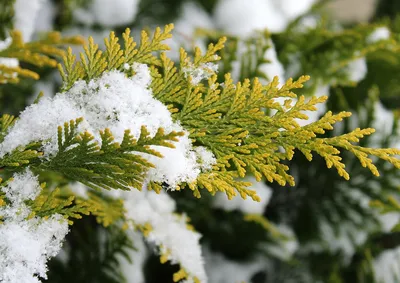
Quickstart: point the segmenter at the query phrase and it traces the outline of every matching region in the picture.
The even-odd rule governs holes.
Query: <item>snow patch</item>
[[[68,231],[68,225],[66,220],[59,214],[53,214],[47,219],[36,217],[26,219],[31,212],[24,202],[27,200],[33,200],[40,192],[41,188],[37,180],[30,170],[26,170],[25,172],[13,175],[13,179],[7,186],[2,189],[10,203],[8,205],[0,207],[0,217],[5,222],[0,225],[0,281],[4,283],[27,282],[40,282],[40,278],[46,279],[47,266],[46,263],[48,259],[55,256],[61,248],[62,242]]]
[[[74,17],[77,21],[86,25],[91,25],[98,24],[105,27],[112,27],[126,25],[131,24],[134,20],[138,11],[139,5],[140,0],[92,0],[87,8],[79,8],[74,11],[73,14]]]
[[[207,277],[204,268],[204,263],[199,242],[201,235],[194,231],[188,229],[185,215],[180,216],[175,214],[175,202],[166,192],[162,191],[159,195],[152,191],[143,190],[142,192],[134,190],[127,192],[120,192],[120,196],[125,199],[126,215],[128,219],[132,219],[135,225],[141,225],[150,224],[152,228],[146,238],[149,242],[157,245],[160,249],[161,254],[166,255],[168,259],[174,264],[179,263],[182,268],[190,275],[188,282],[192,282],[193,278],[196,277],[203,283],[207,282]]]
[[[370,43],[374,43],[382,40],[386,40],[390,39],[391,34],[390,30],[386,27],[378,27],[371,33],[367,39],[367,42]]]

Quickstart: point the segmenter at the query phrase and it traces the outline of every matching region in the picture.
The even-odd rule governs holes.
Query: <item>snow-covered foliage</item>
[[[205,147],[193,145],[188,133],[179,122],[173,119],[167,106],[154,98],[150,87],[151,77],[148,65],[134,63],[112,71],[105,72],[98,78],[88,81],[79,80],[66,92],[54,94],[53,88],[49,87],[46,96],[22,112],[14,126],[9,129],[0,147],[0,158],[31,142],[41,141],[43,145],[39,150],[44,153],[41,160],[48,161],[58,153],[57,127],[68,121],[82,117],[83,121],[78,128],[80,132],[87,131],[92,134],[97,142],[101,143],[100,130],[110,129],[117,142],[121,142],[125,131],[129,129],[135,138],[139,138],[141,126],[146,126],[152,137],[162,127],[167,134],[173,131],[185,133],[174,144],[175,148],[152,146],[163,158],[142,154],[155,167],[148,170],[142,191],[112,192],[106,194],[117,199],[123,199],[130,228],[127,233],[138,250],[129,254],[134,264],[129,263],[126,259],[120,259],[121,268],[129,282],[143,283],[145,279],[142,271],[148,254],[144,241],[137,231],[142,231],[147,242],[156,246],[163,259],[179,264],[187,277],[185,282],[250,282],[252,277],[257,271],[266,269],[266,262],[256,257],[244,264],[229,260],[222,255],[206,250],[203,258],[200,243],[201,234],[192,229],[185,214],[178,216],[175,200],[163,190],[160,194],[147,190],[146,184],[153,182],[168,184],[173,190],[178,184],[194,182],[201,172],[211,170],[217,161],[213,153]],[[15,174],[13,180],[1,189],[9,203],[0,208],[0,221],[8,220],[0,225],[0,282],[38,282],[42,278],[46,278],[46,261],[57,254],[69,227],[61,215],[55,214],[46,219],[28,216],[31,212],[24,201],[34,199],[41,189],[35,176],[28,170],[23,173]],[[197,27],[212,30],[238,37],[237,55],[232,62],[232,78],[238,82],[240,75],[240,60],[248,50],[244,42],[263,29],[275,33],[283,32],[294,19],[307,13],[316,0],[219,0],[211,13],[193,2],[183,3],[180,16],[176,22],[175,36],[168,43],[172,49],[169,54],[174,60],[178,60],[178,47],[182,46],[189,50],[198,45],[204,51],[206,41],[195,35]],[[109,31],[99,29],[121,28],[134,22],[139,9],[139,0],[91,0],[73,11],[73,20],[79,24],[66,32],[95,36],[100,43]],[[333,254],[341,251],[348,262],[358,247],[367,241],[367,232],[358,231],[345,223],[335,232],[328,222],[321,221],[319,229],[325,241],[313,242],[306,246],[300,246],[292,229],[284,224],[277,224],[278,230],[290,236],[284,247],[285,252],[267,245],[263,247],[280,259],[288,260],[296,251],[303,253],[326,250]],[[25,40],[31,40],[33,32],[51,30],[55,15],[53,1],[43,0],[16,0],[15,28],[21,29]],[[261,201],[244,200],[238,197],[230,201],[223,193],[218,193],[211,203],[212,207],[230,211],[237,210],[244,214],[264,214],[274,190],[263,182],[256,182],[254,178],[248,178],[254,184],[249,188],[256,191]],[[293,53],[291,62],[285,68],[279,59],[280,45],[267,36],[268,47],[261,59],[267,61],[257,68],[267,77],[267,82],[277,75],[281,86],[291,77],[299,77],[301,69],[300,53]],[[192,77],[192,85],[198,85],[217,72],[218,64],[205,63],[197,67],[190,65],[182,70],[186,77]],[[354,84],[363,80],[367,73],[366,57],[361,57],[342,67],[348,80]],[[376,108],[376,126],[384,135],[389,135],[394,121],[393,113],[377,102]],[[386,282],[397,282],[386,272],[398,251],[391,251],[382,255],[375,261],[376,277]],[[318,97],[328,94],[337,81],[317,81],[309,92]],[[301,127],[316,121],[326,110],[326,104],[322,104],[318,110],[301,112],[309,116],[308,120],[295,119]],[[300,20],[297,31],[301,33],[316,28],[319,18],[311,15]],[[369,37],[366,42],[373,43],[390,39],[391,33],[386,27],[379,27]],[[69,183],[72,193],[83,199],[89,199],[88,188],[79,183]],[[382,216],[383,230],[388,231],[398,222],[398,215],[392,215],[385,220]],[[0,65],[16,67],[20,64],[15,58],[0,58]],[[11,43],[8,39],[0,43],[0,51]],[[34,23],[40,8],[40,19]],[[365,204],[365,199],[360,196],[359,200]],[[282,98],[275,100],[283,104]],[[292,105],[298,101],[292,98]]]
[[[25,172],[13,175],[13,180],[6,186],[2,189],[10,203],[5,206],[0,206],[0,219],[5,222],[0,225],[0,281],[6,283],[24,282],[29,283],[40,282],[40,278],[46,279],[47,268],[46,263],[49,258],[53,257],[59,252],[63,240],[68,231],[68,226],[67,222],[61,215],[55,214],[46,219],[38,217],[28,217],[32,211],[23,203],[27,200],[32,200],[36,198],[41,189],[36,176],[28,169]]]
[[[121,143],[125,130],[129,129],[134,137],[139,138],[141,126],[146,126],[150,134],[154,136],[159,128],[163,128],[167,134],[173,131],[180,132],[185,130],[178,124],[172,121],[171,115],[166,106],[152,97],[151,90],[147,87],[152,82],[147,65],[136,64],[132,67],[136,73],[133,77],[129,78],[123,73],[116,71],[107,72],[100,78],[89,82],[79,81],[67,92],[58,94],[53,98],[46,97],[22,112],[19,119],[0,145],[0,157],[10,152],[17,147],[26,145],[33,141],[43,141],[44,158],[49,158],[58,152],[57,135],[57,127],[65,122],[83,117],[84,121],[81,125],[81,131],[88,131],[100,142],[99,131],[109,128],[117,141]],[[180,182],[191,182],[195,180],[202,168],[209,168],[214,159],[202,149],[201,156],[194,150],[187,133],[175,143],[175,148],[170,148],[159,146],[152,146],[165,157],[146,156],[156,167],[149,170],[148,181],[166,182],[173,188]],[[198,75],[193,69],[193,76],[197,76],[196,79],[203,78],[204,74]],[[201,166],[197,160],[206,157]],[[173,162],[174,166],[169,165]]]
[[[185,74],[188,78],[189,75],[192,79],[193,86],[194,85],[198,85],[201,81],[206,80],[218,71],[218,65],[213,63],[205,63],[198,67],[190,66],[184,69]]]
[[[175,208],[175,201],[164,192],[157,194],[152,191],[132,191],[121,194],[125,200],[126,214],[127,218],[132,220],[134,225],[151,226],[150,230],[146,236],[146,239],[159,247],[161,255],[174,264],[178,262],[188,275],[187,282],[193,282],[194,276],[201,282],[207,282],[207,277],[204,269],[203,260],[199,243],[201,235],[193,230],[189,229],[185,215],[178,215],[174,214]]]

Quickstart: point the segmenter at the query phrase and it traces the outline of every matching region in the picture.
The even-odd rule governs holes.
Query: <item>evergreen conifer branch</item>
[[[348,111],[337,114],[327,113],[318,121],[300,128],[295,119],[306,119],[305,111],[315,111],[317,104],[325,101],[327,97],[313,98],[307,101],[301,95],[293,106],[290,99],[298,96],[292,91],[301,88],[310,77],[304,76],[295,81],[290,79],[279,88],[277,78],[264,87],[257,78],[252,81],[248,80],[234,84],[230,76],[226,74],[224,84],[217,83],[217,77],[211,66],[221,58],[216,53],[222,49],[227,38],[222,38],[215,44],[210,44],[204,55],[199,49],[195,49],[193,61],[183,49],[180,49],[180,67],[175,67],[173,62],[163,53],[159,57],[154,57],[153,52],[166,50],[166,46],[160,42],[169,37],[172,26],[168,25],[162,33],[158,28],[150,41],[146,33],[142,33],[141,45],[137,48],[127,29],[123,36],[126,48],[122,51],[114,34],[106,41],[107,50],[104,54],[99,51],[93,40],[89,40],[89,46],[85,48],[86,59],[82,56],[83,71],[70,52],[65,59],[66,71],[61,70],[67,90],[75,79],[93,79],[108,68],[124,69],[123,64],[142,63],[150,64],[153,79],[151,85],[154,96],[168,106],[173,115],[189,133],[195,144],[207,147],[214,153],[218,161],[210,175],[203,176],[214,177],[208,180],[202,177],[188,186],[194,191],[195,195],[199,196],[198,186],[214,193],[219,190],[225,191],[230,199],[236,190],[244,197],[248,195],[255,199],[258,197],[245,189],[245,183],[237,184],[234,177],[244,177],[248,171],[259,181],[264,178],[271,182],[275,181],[282,185],[294,185],[294,179],[288,172],[289,168],[283,161],[292,159],[295,149],[299,150],[311,161],[313,151],[325,159],[328,168],[335,167],[341,177],[350,178],[341,159],[339,148],[348,150],[357,156],[363,166],[368,167],[374,174],[378,172],[367,155],[375,155],[396,165],[400,163],[393,156],[397,151],[393,150],[363,149],[352,144],[364,136],[372,133],[371,129],[357,130],[334,139],[324,139],[317,136],[333,129],[332,125],[349,116]],[[340,36],[347,45],[348,38],[354,39],[352,33],[345,33]],[[158,191],[162,188],[161,184],[150,183],[149,188]],[[288,98],[282,106],[274,100],[281,97]],[[361,31],[366,35],[370,32],[369,28]],[[272,110],[278,111],[273,115],[267,114]],[[332,40],[338,35],[328,35]],[[209,79],[204,83],[200,80],[205,78]],[[278,148],[284,148],[283,153]],[[199,79],[200,83],[193,83]]]
[[[117,224],[124,220],[125,209],[122,199],[113,199],[97,192],[89,191],[87,199],[79,198],[75,200],[77,204],[87,205],[94,208],[91,211],[91,215],[96,216],[96,221],[104,227],[108,227],[111,225]]]
[[[61,47],[62,45],[71,44],[83,44],[83,40],[80,36],[66,37],[62,37],[59,32],[50,32],[42,39],[37,41],[25,43],[23,41],[21,33],[18,31],[12,31],[10,34],[12,40],[10,46],[0,51],[0,57],[11,58],[39,67],[57,67],[57,61],[53,57],[63,58],[65,51]],[[0,84],[9,83],[17,83],[19,80],[18,75],[35,79],[39,79],[39,75],[35,72],[28,69],[17,66],[15,67],[11,67],[4,65],[0,65]]]
[[[85,45],[85,53],[81,53],[81,61],[76,63],[76,58],[72,53],[71,49],[68,50],[67,55],[63,58],[65,68],[60,63],[58,67],[64,83],[63,90],[66,91],[71,88],[74,82],[78,80],[90,80],[98,77],[106,70],[123,70],[126,66],[126,64],[130,65],[134,63],[139,63],[157,66],[161,64],[159,58],[152,53],[168,50],[168,46],[161,42],[171,37],[171,32],[173,28],[172,24],[164,26],[164,30],[157,28],[154,33],[152,38],[150,39],[148,34],[144,30],[141,34],[141,41],[138,47],[130,35],[130,28],[126,29],[122,36],[124,40],[124,48],[122,51],[117,39],[112,31],[110,37],[105,39],[106,52],[104,53],[98,49],[98,45],[94,43],[93,38],[89,37],[89,45]]]
[[[36,160],[43,155],[42,152],[33,149],[29,149],[29,147],[25,148],[18,148],[12,151],[11,153],[7,154],[1,158],[0,159],[0,168],[9,167],[16,167],[25,166],[31,163]]]
[[[40,170],[48,170],[58,172],[69,178],[80,182],[94,189],[118,189],[127,190],[134,188],[141,190],[145,179],[145,174],[153,165],[137,153],[142,152],[162,158],[162,155],[148,146],[153,145],[158,145],[172,147],[171,141],[175,141],[183,133],[172,132],[166,135],[161,128],[154,137],[150,138],[147,130],[142,126],[141,134],[138,140],[134,139],[129,130],[125,131],[122,143],[113,142],[114,138],[108,128],[100,132],[101,140],[101,144],[93,139],[95,138],[88,132],[78,133],[77,128],[82,119],[75,120],[77,121],[72,120],[63,127],[58,127],[58,152],[48,160],[39,165]]]
[[[395,77],[400,71],[400,19],[343,27],[325,18],[318,5],[328,1],[311,0],[302,4],[274,3],[270,0],[250,5],[227,0],[166,1],[162,13],[152,8],[161,1],[121,0],[111,4],[104,1],[61,0],[54,6],[40,7],[41,0],[4,0],[0,7],[0,98],[4,113],[15,114],[0,116],[0,178],[0,214],[0,281],[94,281],[112,283],[132,281],[164,282],[169,275],[169,281],[195,283],[229,281],[240,273],[243,281],[300,282],[327,281],[331,282],[356,281],[374,282],[390,276],[389,267],[381,275],[379,270],[392,264],[394,249],[399,247],[400,223],[392,224],[399,211],[400,154],[399,145],[399,115],[388,110],[395,108],[400,88]],[[41,24],[33,25],[39,11],[51,12],[48,23],[56,29],[76,28],[93,33],[79,56],[70,48],[64,52],[62,45],[84,42],[79,37],[63,38],[55,32],[41,40],[25,44],[19,31],[11,32],[13,23],[23,31],[23,38],[37,37]],[[176,11],[182,14],[177,23],[177,38],[169,45],[165,40],[171,38],[172,24],[133,38],[127,26],[134,29],[153,18],[160,22],[170,21]],[[56,96],[41,95],[27,108],[26,93],[37,92],[37,86]],[[116,29],[105,40],[105,49],[94,40],[104,27]],[[51,72],[56,63],[63,79],[60,91],[52,91],[60,85]],[[376,85],[373,100],[367,98],[365,91]],[[49,261],[62,247],[66,255]],[[139,243],[137,253],[131,253],[133,239]],[[200,45],[192,50],[176,49],[180,46]],[[150,256],[143,240],[155,248]],[[391,214],[382,217],[376,211]],[[21,252],[21,246],[33,247]],[[392,281],[400,281],[396,273]],[[57,64],[60,57],[65,65]]]
[[[40,195],[34,200],[27,203],[31,209],[31,213],[28,218],[31,218],[37,216],[43,218],[49,217],[54,214],[58,214],[62,215],[67,219],[69,224],[72,226],[73,222],[71,218],[77,219],[81,219],[83,215],[88,215],[92,212],[96,210],[96,206],[92,206],[86,202],[81,202],[77,203],[74,201],[75,197],[74,195],[67,196],[63,194],[59,188],[52,190],[45,188],[45,184],[41,184],[42,188]]]

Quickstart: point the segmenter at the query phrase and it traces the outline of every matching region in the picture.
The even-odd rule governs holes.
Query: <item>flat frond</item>
[[[46,188],[44,183],[42,185],[42,190],[39,196],[33,201],[29,204],[31,208],[31,213],[29,217],[33,217],[38,216],[42,218],[48,217],[54,214],[60,214],[64,216],[68,221],[71,226],[73,222],[71,218],[77,219],[81,219],[83,215],[88,215],[97,208],[92,206],[87,202],[83,202],[75,203],[74,201],[75,197],[72,195],[63,195],[59,188],[52,190]]]
[[[142,134],[138,140],[134,139],[129,131],[125,131],[124,137],[121,143],[114,142],[114,138],[110,130],[106,129],[100,132],[101,140],[101,144],[93,139],[95,138],[89,132],[77,133],[77,127],[81,120],[80,118],[76,121],[72,120],[63,127],[58,127],[58,147],[59,151],[50,160],[39,165],[39,169],[54,171],[58,172],[69,178],[80,182],[94,189],[118,189],[127,190],[134,188],[141,190],[148,169],[154,166],[138,153],[141,152],[161,157],[159,153],[149,147],[151,145],[172,146],[171,141],[176,141],[176,138],[183,134],[174,132],[165,135],[161,128],[154,137],[150,138],[146,129],[142,126]]]

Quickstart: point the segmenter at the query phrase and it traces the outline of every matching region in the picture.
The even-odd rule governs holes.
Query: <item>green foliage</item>
[[[45,218],[57,213],[62,215],[68,220],[70,225],[74,224],[70,218],[81,219],[83,215],[88,215],[94,208],[90,206],[87,202],[74,203],[75,195],[66,196],[62,195],[59,188],[52,190],[45,188],[45,184],[42,184],[42,190],[39,196],[35,200],[28,203],[32,211],[29,217],[33,217],[37,216],[43,218]]]
[[[30,149],[29,147],[37,145],[38,144],[33,143],[24,148],[17,148],[10,153],[5,155],[4,157],[0,158],[0,168],[9,167],[16,167],[25,166],[29,164],[33,161],[34,161],[38,160],[36,159],[42,156],[42,153],[37,151],[38,150]]]
[[[169,147],[173,147],[172,141],[176,141],[178,136],[182,136],[182,133],[172,132],[166,135],[161,127],[153,138],[149,138],[149,132],[143,126],[138,141],[131,135],[129,130],[126,130],[123,139],[121,143],[113,142],[114,138],[108,128],[100,132],[101,140],[101,146],[89,132],[78,133],[77,128],[82,119],[63,124],[64,128],[59,125],[58,132],[58,152],[47,161],[39,165],[39,169],[58,172],[70,179],[81,182],[89,187],[96,189],[117,189],[128,190],[134,187],[141,190],[145,176],[144,173],[150,168],[154,166],[145,159],[145,158],[135,153],[141,152],[161,157],[160,153],[150,148],[149,145],[160,145]]]
[[[151,40],[145,30],[141,34],[141,39],[139,47],[130,35],[130,31],[128,28],[123,35],[124,43],[124,49],[122,50],[113,32],[110,34],[110,38],[104,40],[107,48],[105,53],[98,49],[98,45],[94,43],[93,38],[89,37],[89,45],[84,47],[85,52],[81,54],[81,62],[75,62],[75,57],[72,52],[69,48],[67,54],[64,58],[64,68],[59,64],[59,69],[64,83],[63,90],[66,91],[72,86],[74,82],[80,79],[88,81],[101,75],[104,71],[113,69],[122,70],[125,64],[131,64],[135,62],[140,63],[154,65],[160,65],[160,60],[152,53],[169,49],[169,47],[161,42],[171,37],[170,33],[173,28],[173,24],[165,26],[164,31],[159,28],[156,29]]]
[[[4,157],[0,158],[0,168],[5,167],[17,167],[29,164],[32,161],[36,159],[43,154],[35,149],[37,144],[36,143],[32,143],[24,148],[17,148],[10,153],[5,155]],[[0,143],[3,142],[4,138],[9,130],[14,124],[16,120],[15,117],[7,114],[4,114],[0,119]]]
[[[86,204],[94,208],[91,212],[91,216],[92,215],[96,217],[96,221],[104,227],[108,227],[111,225],[119,223],[124,220],[125,216],[125,210],[123,202],[121,199],[114,199],[101,194],[97,192],[88,192],[88,199],[77,199],[77,204],[81,203]]]
[[[353,145],[363,137],[372,133],[373,129],[356,129],[341,136],[330,138],[322,138],[318,136],[333,129],[332,125],[351,115],[347,111],[336,114],[327,112],[320,120],[304,127],[299,127],[295,119],[307,119],[303,111],[316,110],[315,105],[325,101],[327,97],[313,98],[307,101],[301,96],[293,106],[288,99],[283,107],[274,101],[278,97],[297,98],[293,90],[301,88],[309,78],[305,75],[296,81],[288,80],[282,87],[278,87],[278,82],[275,78],[270,84],[263,86],[256,77],[252,82],[248,80],[234,85],[228,73],[223,84],[217,83],[217,77],[209,67],[221,58],[215,54],[222,49],[226,39],[222,38],[215,44],[210,44],[206,53],[202,55],[199,48],[195,49],[193,59],[189,58],[185,51],[181,49],[179,69],[163,52],[158,59],[152,52],[169,49],[161,42],[170,37],[171,25],[167,25],[163,32],[157,28],[151,41],[146,32],[142,32],[141,43],[138,48],[129,34],[129,29],[123,34],[124,47],[122,51],[115,34],[111,33],[110,38],[105,40],[106,52],[102,53],[91,39],[81,55],[82,63],[76,61],[70,50],[64,59],[66,68],[59,67],[66,91],[78,79],[90,80],[99,76],[106,70],[114,69],[123,70],[125,64],[136,62],[150,65],[153,78],[151,86],[155,97],[167,105],[173,114],[174,119],[178,120],[184,128],[188,130],[195,145],[205,146],[214,153],[218,161],[212,172],[204,173],[193,183],[188,185],[195,195],[200,196],[199,188],[207,189],[212,194],[218,191],[224,191],[231,199],[238,191],[242,197],[249,196],[255,200],[259,200],[255,192],[246,188],[249,184],[235,179],[249,173],[253,174],[259,182],[264,177],[270,182],[276,181],[279,185],[294,185],[294,179],[288,172],[289,168],[283,161],[292,159],[295,149],[300,150],[308,160],[312,159],[312,151],[323,157],[328,168],[334,167],[343,178],[350,179],[340,156],[340,149],[348,150],[358,158],[363,166],[371,170],[376,175],[380,174],[368,156],[374,155],[399,167],[400,163],[393,156],[400,152],[399,150],[365,148]],[[352,32],[339,35],[332,33],[323,38],[326,41],[350,43],[356,41]],[[198,68],[209,74],[208,82],[195,85],[192,77]],[[359,34],[370,32],[370,28],[358,30],[356,37],[359,41]],[[160,190],[161,184],[151,183],[149,189]],[[62,168],[63,161],[52,168]],[[271,116],[268,114],[272,109],[277,113]],[[310,46],[316,46],[323,43],[319,41]],[[85,143],[89,143],[91,138],[87,137]],[[85,183],[90,184],[85,177]]]
[[[25,43],[23,41],[21,33],[17,31],[12,31],[10,34],[12,41],[8,47],[0,51],[0,57],[11,58],[17,59],[21,62],[25,62],[38,67],[56,67],[57,61],[53,57],[63,57],[65,52],[64,50],[60,48],[62,45],[69,44],[82,44],[83,42],[82,38],[77,36],[63,38],[59,32],[52,32],[47,34],[44,38],[37,41]],[[19,83],[19,76],[35,79],[39,79],[38,73],[27,68],[18,66],[16,67],[12,67],[4,65],[0,65],[0,84],[11,83]]]
[[[7,134],[7,130],[11,127],[12,127],[15,122],[15,117],[7,114],[4,114],[0,119],[0,142],[3,142],[4,140],[5,135]]]
[[[98,223],[104,227],[108,227],[111,225],[115,225],[124,221],[125,210],[122,200],[111,198],[94,191],[89,191],[87,194],[87,198],[76,196],[68,187],[57,188],[52,190],[45,187],[45,184],[42,184],[42,190],[39,196],[35,200],[27,202],[32,211],[30,217],[38,216],[41,217],[48,217],[53,214],[57,213],[63,215],[68,221],[71,226],[73,223],[72,218],[77,219],[81,219],[83,215],[93,215]]]
[[[297,119],[306,119],[305,111],[315,111],[317,104],[325,102],[327,97],[306,99],[296,94],[308,80],[309,76],[301,76],[296,80],[290,79],[280,87],[277,77],[265,86],[255,77],[262,76],[258,69],[261,64],[267,63],[263,56],[269,45],[270,34],[264,33],[248,40],[248,51],[241,60],[241,76],[250,78],[235,84],[229,74],[217,76],[212,67],[221,59],[216,53],[222,52],[222,66],[224,71],[229,70],[229,62],[236,59],[223,52],[225,37],[210,45],[205,54],[195,48],[193,59],[182,49],[178,66],[162,52],[169,49],[162,41],[171,37],[172,25],[167,25],[164,30],[157,29],[151,39],[147,32],[142,32],[140,45],[136,45],[128,29],[123,35],[123,47],[113,33],[105,40],[106,50],[102,52],[91,37],[78,62],[70,48],[64,56],[64,67],[59,66],[63,82],[63,91],[68,91],[78,79],[90,81],[111,70],[124,71],[129,77],[134,74],[125,66],[140,63],[149,65],[152,77],[151,89],[155,98],[166,104],[174,119],[188,131],[194,146],[203,146],[213,152],[217,160],[211,171],[201,173],[195,182],[181,185],[174,189],[188,188],[199,198],[201,189],[205,189],[212,195],[222,190],[230,199],[239,193],[244,198],[260,199],[254,191],[247,188],[252,184],[241,179],[247,175],[252,175],[259,181],[275,182],[280,186],[296,186],[294,176],[297,170],[300,176],[295,190],[280,191],[288,204],[291,215],[285,219],[293,226],[301,244],[320,238],[317,215],[338,228],[333,233],[339,233],[340,225],[349,222],[358,227],[365,225],[364,218],[377,224],[373,214],[360,204],[344,185],[351,175],[366,175],[366,183],[372,180],[372,176],[396,174],[400,162],[396,156],[400,154],[400,150],[368,147],[368,136],[375,131],[368,126],[353,129],[345,119],[352,115],[346,111],[325,113],[320,120],[303,127],[298,126]],[[83,265],[92,267],[72,280],[80,282],[124,282],[118,268],[117,254],[125,256],[125,248],[132,248],[121,228],[125,221],[125,211],[121,200],[114,200],[100,193],[99,189],[142,189],[146,173],[153,165],[139,154],[144,153],[162,158],[161,154],[151,149],[151,145],[171,147],[182,133],[165,134],[161,128],[153,138],[143,126],[137,141],[127,130],[121,143],[115,142],[111,132],[107,128],[100,132],[100,141],[88,132],[79,132],[80,119],[66,123],[58,128],[58,153],[41,159],[40,142],[16,150],[0,159],[0,166],[10,170],[30,164],[31,169],[43,175],[53,171],[70,181],[78,181],[95,190],[89,192],[86,198],[73,196],[66,186],[54,190],[44,189],[39,197],[30,203],[33,216],[45,217],[58,212],[70,220],[90,213],[93,217],[85,217],[82,222],[95,219],[98,225],[89,222],[87,235],[80,235],[87,227],[76,230],[68,240],[72,247],[69,259],[66,263],[54,261],[51,278],[56,282],[70,278]],[[350,61],[367,54],[378,54],[379,49],[395,43],[389,41],[366,45],[366,39],[372,30],[372,25],[342,32],[324,31],[323,24],[315,30],[299,33],[294,29],[276,37],[283,59],[290,65],[289,57],[300,49],[301,72],[311,74],[328,82],[335,80],[341,84],[349,85],[344,68]],[[187,213],[210,246],[234,259],[250,258],[253,252],[264,252],[260,244],[275,244],[284,238],[271,223],[271,219],[281,223],[279,201],[274,197],[266,215],[244,215],[238,211],[228,212],[212,209],[209,201],[199,205],[185,199],[177,204],[180,211]],[[384,211],[398,211],[398,203],[381,201],[382,196],[365,184],[366,195],[372,199],[378,198]],[[13,122],[13,117],[4,115],[0,121],[0,143]],[[326,271],[329,282],[340,282],[342,267],[338,265]],[[316,266],[325,259],[340,261],[340,255],[323,254],[312,259]],[[151,182],[147,187],[158,192],[169,185]],[[346,124],[344,131],[331,132],[335,123]],[[187,275],[182,269],[175,274],[176,280]],[[198,72],[205,74],[207,80],[198,82]],[[357,179],[349,182],[349,186],[360,186]],[[287,98],[283,106],[277,102],[276,98]],[[105,239],[91,237],[105,232]],[[322,172],[324,167],[337,169]],[[83,236],[84,248],[79,248]],[[299,270],[311,267],[299,265]],[[0,195],[0,206],[5,196]],[[387,183],[378,181],[383,188]],[[231,50],[238,49],[235,42]],[[333,50],[339,50],[339,55],[334,54]],[[110,227],[107,231],[99,226]]]

